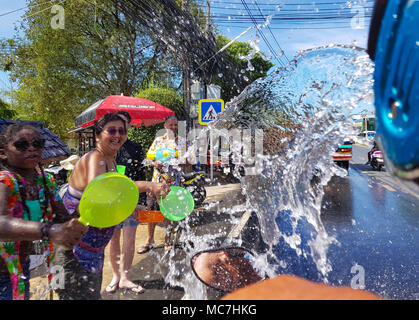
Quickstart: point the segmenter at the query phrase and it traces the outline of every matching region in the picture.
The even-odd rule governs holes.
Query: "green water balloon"
[[[137,205],[139,197],[139,192],[137,187],[133,181],[124,175],[116,172],[108,172],[95,177],[84,190],[79,206],[80,217],[79,220],[82,224],[100,228],[104,228],[117,225],[126,219],[135,209]]]
[[[182,187],[178,186],[171,186],[170,191],[165,198],[161,198],[160,205],[160,210],[165,217],[170,220],[174,221],[178,221],[186,218],[194,209],[194,201],[193,197],[190,192],[186,189]]]

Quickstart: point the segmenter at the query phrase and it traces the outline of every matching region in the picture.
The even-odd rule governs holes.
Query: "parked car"
[[[352,159],[352,152],[353,140],[351,139],[345,139],[345,140],[341,146],[340,144],[333,155],[333,161],[339,166],[347,170],[349,169],[349,163]]]

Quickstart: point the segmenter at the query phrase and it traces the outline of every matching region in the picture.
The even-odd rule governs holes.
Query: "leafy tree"
[[[247,56],[251,55],[252,48],[248,43],[242,42],[235,42],[227,48],[224,52],[229,57],[232,62],[241,73],[245,81],[241,84],[236,84],[232,85],[230,81],[225,80],[224,73],[232,72],[230,70],[226,70],[213,79],[213,83],[221,86],[221,96],[225,101],[229,101],[245,88],[245,86],[251,83],[258,78],[266,76],[268,71],[274,64],[263,59],[258,52],[250,57]],[[217,40],[217,46],[220,49],[231,41],[223,35],[218,35]]]
[[[143,90],[139,90],[135,95],[135,97],[142,98],[154,101],[174,111],[176,116],[180,120],[186,120],[187,116],[184,108],[182,100],[179,96],[174,90],[167,88],[155,87],[157,88],[148,88]]]
[[[133,95],[135,88],[147,86],[151,72],[156,80],[168,78],[164,67],[169,63],[162,60],[162,52],[144,28],[137,22],[128,18],[115,7],[114,1],[106,0],[94,2],[82,0],[69,0],[61,4],[64,9],[64,29],[53,28],[51,22],[55,17],[44,0],[28,0],[29,8],[25,15],[21,28],[25,35],[23,39],[15,39],[14,59],[12,65],[8,64],[12,77],[20,86],[14,95],[19,113],[24,118],[44,121],[49,128],[63,138],[73,127],[75,117],[92,103],[109,95],[116,94]]]
[[[0,98],[0,118],[12,119],[16,117],[16,113],[14,110],[10,109],[10,105],[2,100]]]

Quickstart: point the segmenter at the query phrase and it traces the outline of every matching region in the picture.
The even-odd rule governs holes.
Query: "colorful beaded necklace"
[[[0,242],[0,255],[5,260],[11,279],[13,291],[13,300],[23,300],[25,297],[25,286],[23,276],[23,272],[19,256],[21,240],[16,242]],[[11,179],[6,182],[11,192],[9,197],[8,206],[9,208],[8,215],[12,215],[17,218],[23,218],[23,212],[24,208],[22,204],[22,200],[19,191],[19,185],[25,187],[27,183],[24,178],[17,174],[16,177],[9,171],[2,171],[1,173],[5,174]],[[42,222],[47,223],[52,221],[53,216],[50,201],[46,201],[45,191],[43,187],[43,179],[38,172],[35,175],[38,189],[39,199],[43,216]],[[52,242],[44,241],[43,244],[45,252],[46,263],[49,270],[55,255],[54,248]],[[50,272],[48,276],[48,281],[51,285],[52,277],[52,273]],[[49,284],[50,296],[51,300],[53,297],[53,292]],[[15,208],[15,210],[10,211],[10,208]],[[46,187],[49,187],[47,183]]]

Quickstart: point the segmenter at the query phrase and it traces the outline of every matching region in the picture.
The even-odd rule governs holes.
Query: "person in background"
[[[166,118],[164,125],[166,132],[163,136],[157,137],[153,142],[148,151],[148,154],[154,154],[157,150],[166,148],[179,151],[186,150],[186,140],[183,138],[178,136],[178,121],[175,115],[171,115]],[[171,165],[165,167],[161,161],[154,159],[152,165],[154,168],[152,180],[153,182],[164,183],[170,186],[175,185],[180,185],[182,172],[180,170],[179,165],[175,168]],[[154,235],[156,223],[148,223],[148,237],[145,245],[144,245],[138,249],[137,253],[142,254],[148,252],[154,246]],[[171,250],[170,237],[171,229],[172,225],[166,220],[165,251]],[[147,198],[147,204],[152,206],[152,210],[159,210],[155,199],[152,195]]]
[[[65,246],[71,249],[88,229],[76,219],[69,219],[61,199],[58,194],[58,189],[53,177],[44,173],[40,163],[45,142],[36,128],[30,125],[14,124],[7,127],[0,135],[0,250],[0,300],[14,300],[29,299],[30,286],[29,257],[34,241],[41,240],[43,249],[46,253],[46,260],[48,267],[53,260],[55,252],[53,244]]]
[[[102,272],[104,260],[104,251],[106,246],[112,238],[115,227],[103,228],[97,228],[89,226],[88,230],[73,250],[67,250],[63,248],[57,252],[56,262],[63,267],[65,272],[65,287],[57,290],[60,300],[97,300],[101,299]],[[108,113],[97,121],[94,128],[96,143],[96,148],[83,156],[76,165],[70,177],[68,189],[63,197],[63,201],[69,215],[78,216],[78,207],[84,190],[95,177],[107,172],[116,172],[115,156],[127,139],[127,130],[125,121],[118,115],[114,113]],[[134,181],[140,192],[150,192],[157,197],[165,196],[169,189],[162,184],[143,181]]]
[[[144,289],[139,285],[134,284],[128,277],[129,271],[131,267],[135,250],[135,243],[137,227],[139,223],[137,219],[137,214],[135,210],[131,216],[116,227],[114,234],[109,244],[110,248],[110,260],[113,272],[112,280],[105,290],[108,293],[114,293],[118,288],[128,290],[138,294],[144,292]],[[141,145],[128,139],[126,141],[118,151],[116,157],[116,161],[117,167],[121,168],[124,174],[134,181],[142,181],[146,180],[145,170],[143,165],[144,155]],[[124,111],[118,111],[117,113],[125,122],[128,131],[131,126],[131,117],[129,113]],[[146,199],[146,194],[141,192],[138,204],[141,208],[145,209]],[[122,253],[120,243],[121,229],[123,232]]]
[[[373,141],[373,145],[371,149],[368,153],[368,160],[366,164],[370,164],[371,162],[371,157],[374,152],[379,150],[378,146],[375,140]]]

